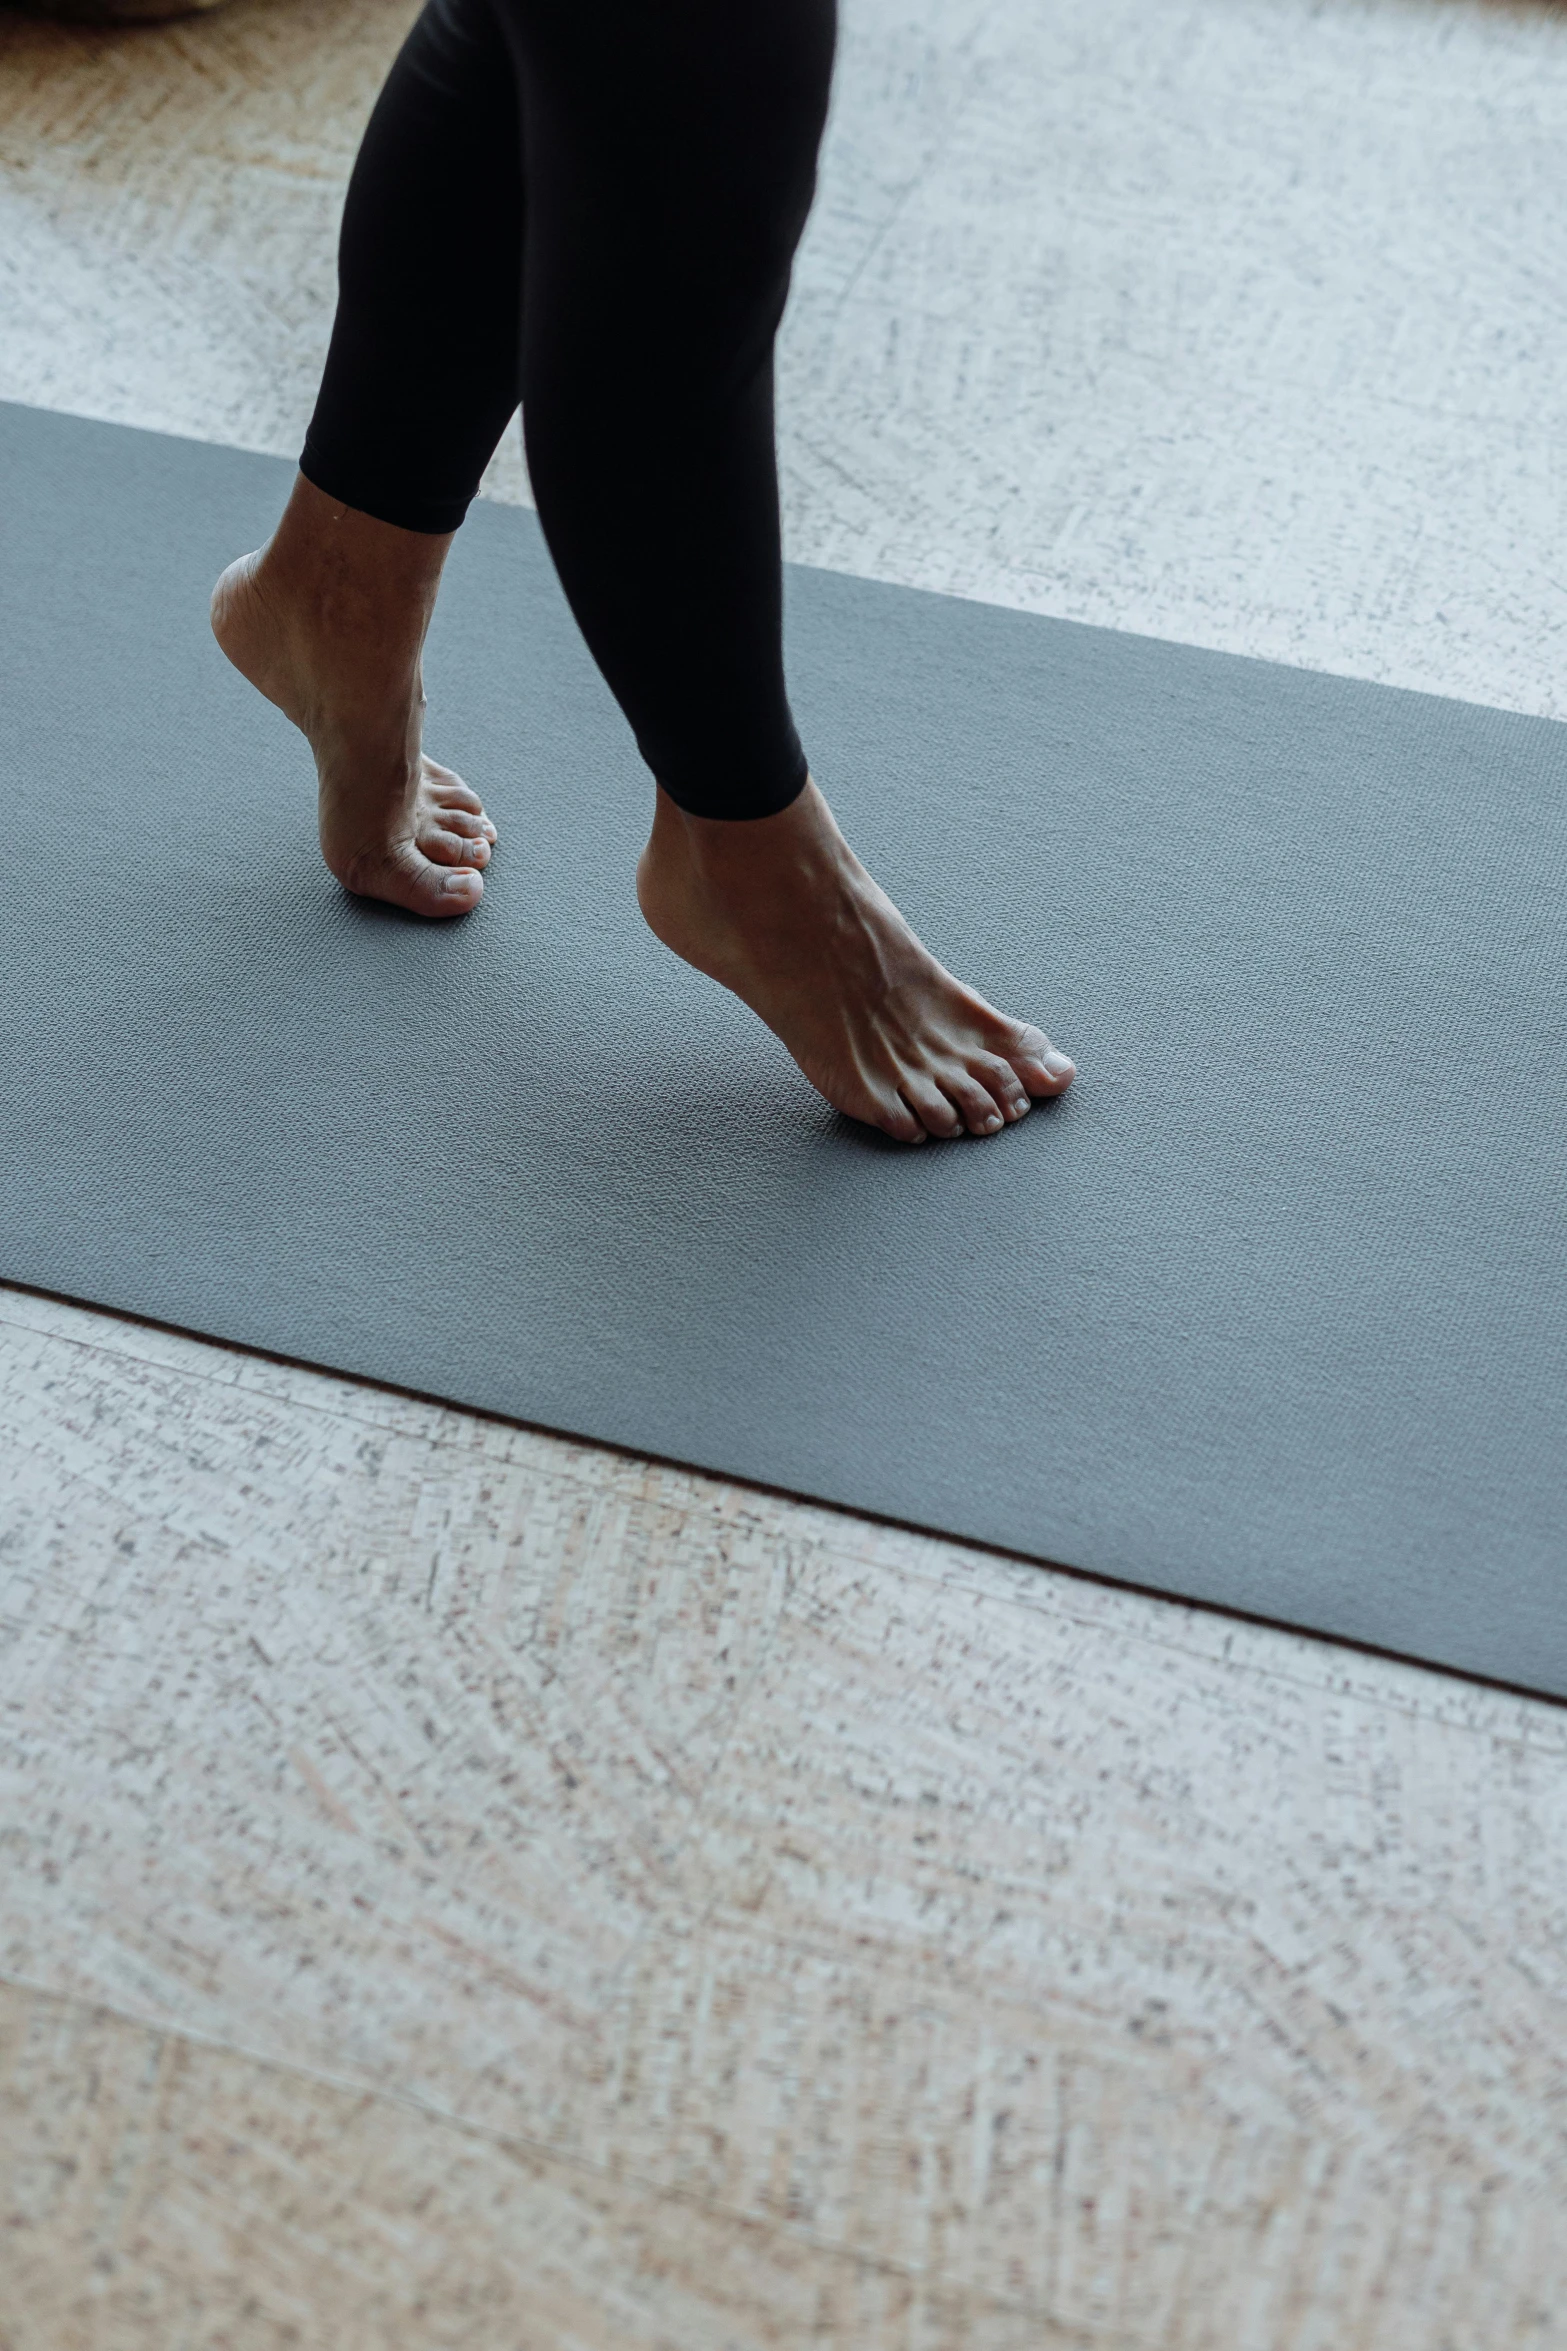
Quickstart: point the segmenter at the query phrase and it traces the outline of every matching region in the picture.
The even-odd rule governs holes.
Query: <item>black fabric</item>
[[[479,504],[459,540],[428,660],[433,744],[482,788],[502,831],[481,909],[458,924],[427,924],[345,898],[320,865],[305,746],[222,662],[204,627],[210,579],[269,525],[289,473],[278,461],[0,408],[0,620],[10,808],[0,1003],[0,1274],[224,1338],[1567,1696],[1567,924],[1567,727],[809,571],[787,575],[792,675],[844,828],[942,957],[1005,1007],[1042,1018],[1081,1065],[1071,1093],[996,1139],[904,1150],[833,1117],[745,1009],[663,953],[639,922],[632,870],[650,818],[648,781],[565,608],[532,517]]]
[[[807,766],[785,692],[780,637],[781,576],[773,420],[773,343],[810,200],[834,52],[833,0],[429,0],[378,101],[356,165],[342,223],[339,314],[301,468],[328,495],[403,528],[455,530],[519,398],[539,516],[576,618],[654,773],[681,805],[703,816],[746,818],[774,813],[802,788]]]

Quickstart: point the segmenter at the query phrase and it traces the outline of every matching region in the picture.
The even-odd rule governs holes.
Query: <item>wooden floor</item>
[[[1002,1560],[10,1291],[0,1299],[0,2351],[805,2351],[1498,2351],[1567,2344],[1567,1712],[1403,1665]],[[1528,275],[1567,228],[1554,134],[1567,127],[1567,26],[1459,5],[1043,0],[850,0],[837,119],[784,365],[787,504],[795,553],[996,596],[1263,651],[1287,620],[1301,657],[1381,676],[1439,664],[1419,588],[1439,528],[1454,558],[1450,685],[1524,707],[1555,708],[1557,622],[1537,584],[1561,519],[1493,496],[1504,444],[1520,481],[1550,474],[1564,419],[1558,304],[1525,336]],[[195,25],[103,40],[0,17],[0,394],[276,448],[295,443],[330,314],[332,224],[358,123],[409,10],[365,0],[238,0]],[[1338,212],[1323,221],[1315,317],[1344,447],[1292,543],[1246,449],[1269,372],[1241,271],[1224,345],[1219,259],[1176,302],[1211,361],[1209,412],[1178,382],[1164,418],[1103,387],[1136,256],[1209,205],[1264,18],[1304,76],[1301,120],[1339,124],[1335,187],[1395,170],[1412,134],[1377,145],[1402,78],[1463,164],[1464,223],[1404,286],[1401,369],[1441,346],[1396,465],[1344,358],[1375,321],[1383,245],[1354,277]],[[1067,260],[939,250],[941,219],[1034,220],[1015,140],[1046,103],[1035,51],[1147,165],[1089,220],[1101,282],[1059,349],[1017,297]],[[1092,458],[1095,509],[1063,543],[1041,489],[1062,442]],[[1445,233],[1452,176],[1404,198],[1401,251]],[[1208,552],[1175,561],[1172,520],[1206,464]],[[1015,413],[1031,351],[1061,374],[1055,422]],[[1181,167],[1132,133],[1202,118],[1212,142]],[[1508,248],[1526,150],[1546,216]],[[1275,288],[1273,347],[1310,340]],[[911,228],[943,172],[956,194]],[[492,487],[527,494],[514,452]],[[1480,592],[1512,561],[1513,601]]]

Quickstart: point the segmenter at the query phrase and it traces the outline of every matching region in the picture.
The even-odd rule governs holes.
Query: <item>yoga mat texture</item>
[[[205,628],[211,578],[272,526],[292,470],[279,461],[14,407],[0,411],[0,586],[9,794],[0,1140],[5,1278],[530,1421],[1567,1696],[1567,1252],[1563,1252],[1567,727],[803,569],[788,578],[791,680],[812,762],[851,837],[940,955],[1002,1005],[1041,1020],[1081,1065],[1073,1092],[996,1140],[904,1150],[834,1117],[745,1009],[665,955],[641,926],[631,887],[651,786],[569,619],[532,516],[480,505],[457,543],[428,656],[430,748],[482,789],[502,836],[480,912],[440,927],[347,899],[319,865],[308,754],[284,721],[225,667]]]

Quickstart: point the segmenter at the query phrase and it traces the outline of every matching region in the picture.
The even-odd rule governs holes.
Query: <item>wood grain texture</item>
[[[1552,715],[1567,712],[1557,653],[1567,319],[1553,293],[1567,218],[1567,16],[1541,0],[846,0],[833,122],[779,353],[783,498],[788,551],[804,562]],[[293,455],[300,446],[331,321],[337,211],[361,125],[415,0],[235,0],[206,18],[105,35],[0,14],[0,395]],[[528,497],[515,433],[489,477],[495,494]]]
[[[321,2223],[300,2340],[336,2340],[351,2305],[355,2233],[433,2167],[446,2201],[405,2281],[353,2316],[365,2342],[394,2342],[437,2239],[530,2273],[519,2198],[546,2233],[581,2228],[575,2281],[627,2315],[536,2322],[538,2343],[862,2341],[1063,2341],[1174,2347],[1531,2344],[1561,2341],[1567,1722],[1561,1710],[114,1321],[10,1293],[0,1323],[0,1416],[7,1438],[0,1798],[6,1837],[3,1966],[23,2034],[63,2033],[53,2086],[15,2089],[4,2151],[97,2133],[106,2177],[131,2131],[156,2205],[188,2195],[190,2117],[207,2097],[263,2104],[213,2140],[242,2203],[297,2129],[296,2192],[341,2176],[331,2132],[406,2149]],[[291,2208],[262,2201],[236,2237],[128,2238],[99,2340],[140,2344],[138,2294],[230,2295],[286,2258]],[[134,2125],[83,2053],[102,2033],[185,2087]],[[696,2294],[721,2243],[756,2289],[668,2320],[635,2241]],[[24,2238],[42,2311],[76,2272],[65,2206],[30,2205]],[[772,2263],[829,2297],[870,2276],[890,2301],[847,2319],[790,2315]]]
[[[1492,2351],[1567,2343],[1559,2215],[1567,2182],[1567,1716],[1557,1709],[17,1294],[0,1292],[0,2341],[3,2351],[409,2346],[960,2351]],[[1558,13],[1420,0],[848,0],[835,119],[780,359],[790,551],[871,574],[1556,713],[1563,310],[1549,293],[1566,204],[1567,32]],[[298,445],[330,321],[335,216],[360,125],[413,0],[240,0],[186,26],[106,36],[0,16],[0,394],[286,453]],[[515,446],[489,488],[527,497]]]
[[[0,1988],[0,2128],[12,2161],[5,2196],[7,2302],[0,2345],[15,2351],[297,2351],[329,2343],[334,2351],[715,2351],[798,2351],[832,2341],[907,2351],[1091,2351],[1091,2342],[983,2293],[947,2294],[916,2279],[547,2156],[524,2144],[484,2138],[413,2109],[13,1988]]]
[[[0,15],[0,396],[293,457],[303,441],[332,324],[338,215],[356,147],[378,87],[417,9],[417,0],[233,0],[213,14],[166,26],[99,30]],[[511,434],[491,471],[492,488],[527,498],[518,435]]]

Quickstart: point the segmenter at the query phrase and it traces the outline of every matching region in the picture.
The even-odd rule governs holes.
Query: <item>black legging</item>
[[[773,421],[773,343],[813,189],[834,49],[834,0],[429,0],[377,101],[352,177],[341,234],[339,311],[301,470],[330,497],[395,525],[435,534],[456,529],[519,399],[539,516],[572,610],[656,777],[681,806],[698,815],[753,818],[781,810],[803,786],[807,766],[786,698],[781,649],[781,570]]]

